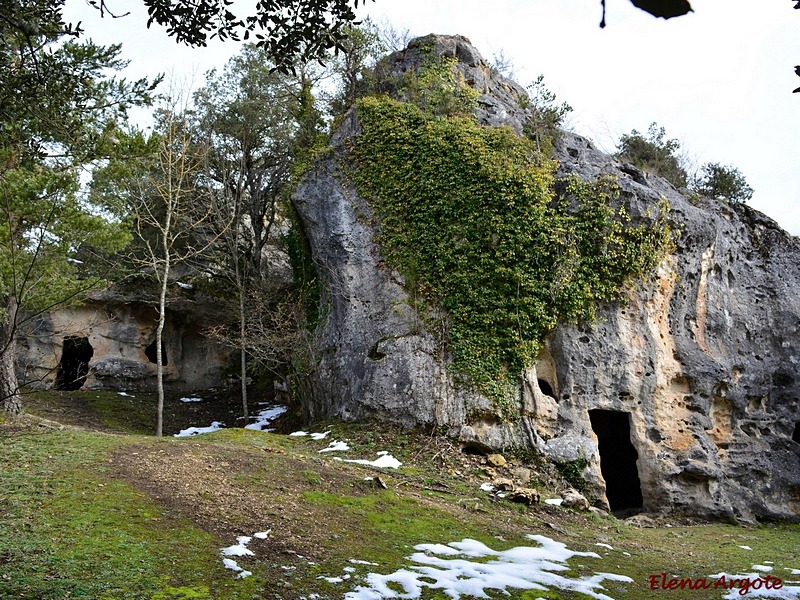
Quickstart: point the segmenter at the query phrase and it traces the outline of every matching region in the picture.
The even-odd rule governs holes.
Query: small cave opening
[[[153,340],[153,342],[145,348],[144,352],[150,363],[157,364],[156,340]],[[163,338],[162,337],[161,343],[161,347],[162,365],[167,367],[168,363],[168,358],[165,345]]]
[[[87,337],[69,336],[64,338],[62,348],[62,355],[57,369],[55,386],[55,390],[70,391],[79,390],[85,383],[89,369],[89,362],[93,355],[94,351]]]
[[[555,393],[552,387],[546,380],[542,379],[537,379],[537,383],[541,392],[545,395],[552,397],[558,401],[558,398]]]
[[[598,439],[601,472],[606,484],[606,494],[611,511],[616,515],[629,515],[641,512],[643,508],[643,500],[637,466],[638,453],[631,441],[630,422],[630,413],[626,412],[596,409],[589,411],[591,426]]]
[[[486,456],[491,453],[491,450],[486,446],[477,442],[471,442],[462,446],[462,453],[467,455],[478,456]]]
[[[800,444],[800,421],[799,421],[795,423],[795,427],[792,436],[792,441],[796,442],[796,443]]]

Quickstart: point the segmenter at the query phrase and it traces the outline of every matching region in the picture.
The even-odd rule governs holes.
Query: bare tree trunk
[[[161,287],[159,306],[159,316],[156,331],[156,338],[155,342],[156,346],[157,370],[157,386],[158,398],[157,417],[156,436],[160,438],[163,434],[164,385],[163,380],[164,375],[163,370],[162,341],[162,335],[165,322],[166,296],[168,268],[168,262],[164,272],[164,276]]]
[[[245,421],[248,419],[247,376],[246,341],[245,342],[246,328],[245,297],[245,289],[237,266],[237,283],[239,294],[240,356],[241,393],[242,397],[243,414]]]
[[[16,321],[17,305],[16,299],[13,295],[5,296],[6,323],[0,323],[0,406],[2,410],[12,415],[18,414],[21,410],[21,402],[15,368],[16,354],[16,345],[14,330]]]
[[[163,271],[161,273],[161,285],[159,301],[159,314],[156,332],[157,384],[158,399],[156,437],[161,438],[163,433],[164,383],[162,344],[162,336],[165,323],[166,309],[166,296],[169,278],[172,251],[169,237],[173,214],[172,196],[170,195],[167,204],[166,222],[162,234],[162,240],[164,255]],[[171,181],[169,185],[171,195]]]

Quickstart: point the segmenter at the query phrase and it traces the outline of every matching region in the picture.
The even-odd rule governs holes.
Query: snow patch
[[[752,548],[746,545],[740,545],[739,548],[746,550],[752,550]]]
[[[331,430],[323,432],[311,433],[310,436],[312,440],[319,441],[325,438],[332,432],[329,431]]]
[[[366,584],[345,595],[345,600],[380,600],[386,598],[420,598],[423,588],[444,591],[454,600],[464,597],[487,598],[486,589],[499,590],[507,594],[507,589],[525,589],[547,591],[553,588],[572,591],[603,600],[610,600],[610,597],[598,591],[603,589],[602,581],[634,582],[631,578],[611,573],[597,573],[591,577],[571,578],[556,573],[570,569],[566,563],[568,559],[577,556],[601,558],[595,553],[572,551],[563,544],[541,535],[528,535],[529,539],[538,543],[538,547],[521,546],[505,551],[496,551],[476,540],[466,539],[448,544],[422,544],[414,547],[418,552],[407,558],[415,564],[388,575],[369,573],[366,578]],[[467,560],[492,558],[487,563]],[[397,593],[402,586],[403,593]]]
[[[258,431],[267,431],[267,426],[278,417],[288,411],[288,407],[281,405],[277,405],[262,410],[253,418],[254,422],[245,426],[245,429],[248,429]]]
[[[768,572],[774,571],[772,566],[764,565],[752,565],[752,570],[753,568],[755,571]]]
[[[179,399],[179,401],[185,403],[193,403],[202,402],[204,398],[196,397],[183,397]]]
[[[213,421],[210,426],[206,427],[190,427],[181,431],[172,437],[189,437],[193,436],[212,432],[220,429],[224,427],[223,423],[217,421]]]
[[[484,483],[479,486],[482,491],[491,492],[495,490],[495,486],[490,483]]]
[[[136,397],[124,391],[120,391],[119,393],[118,391],[118,395],[125,397],[135,398]]]
[[[403,465],[402,463],[396,459],[386,451],[377,452],[379,458],[373,461],[369,461],[362,459],[343,459],[338,457],[334,457],[334,460],[351,463],[377,467],[378,468],[391,468],[396,469]]]
[[[762,584],[765,578],[759,568],[754,571],[755,572],[743,574],[742,573],[734,575],[726,573],[719,573],[710,575],[711,578],[718,579],[724,576],[729,582],[735,579],[747,579],[751,582],[751,586],[758,580],[762,581],[757,590],[752,586],[743,594],[743,589],[739,587],[735,587],[722,597],[723,600],[734,600],[740,598],[770,598],[790,600],[797,600],[800,596],[800,582],[783,581],[783,586],[779,589],[775,589],[771,587],[768,589]],[[764,565],[754,565],[754,569]]]
[[[237,573],[237,578],[245,578],[252,575],[252,572],[245,570],[239,566],[237,562],[231,559],[223,559],[223,563],[226,569],[230,569]]]
[[[289,434],[290,437],[299,437],[308,436],[309,434],[308,432],[302,431],[297,431]]]
[[[553,499],[546,499],[544,502],[549,505],[557,506],[561,506],[563,502],[563,498],[557,498]]]
[[[328,447],[325,448],[318,451],[320,453],[339,451],[346,451],[351,449],[345,442],[341,441],[335,441],[330,443]]]
[[[252,537],[246,536],[239,536],[237,539],[237,545],[230,546],[222,549],[221,552],[223,556],[252,556],[255,554],[245,546],[252,540]]]
[[[596,543],[595,545],[599,547],[602,547],[611,550],[613,550],[613,548],[611,545],[603,543]]]

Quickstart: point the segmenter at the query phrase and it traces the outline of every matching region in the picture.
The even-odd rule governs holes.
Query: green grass
[[[637,529],[616,519],[545,507],[527,507],[494,501],[477,489],[480,461],[469,462],[444,439],[407,431],[335,423],[330,437],[322,442],[233,428],[194,438],[158,442],[152,437],[0,426],[0,598],[53,599],[207,599],[298,598],[317,592],[321,600],[338,598],[357,587],[368,572],[388,574],[410,565],[407,558],[420,543],[447,543],[473,537],[498,551],[532,543],[525,534],[541,534],[565,543],[572,550],[597,552],[602,558],[573,557],[565,574],[573,579],[607,571],[634,578],[634,583],[605,582],[608,595],[619,600],[721,598],[723,594],[688,590],[656,591],[648,589],[648,576],[706,577],[722,571],[733,574],[752,572],[752,565],[774,561],[773,575],[798,580],[785,569],[800,569],[800,526],[787,524],[744,526],[721,524]],[[223,567],[219,549],[232,543],[231,535],[219,540],[203,520],[191,522],[176,515],[191,515],[194,505],[183,504],[178,511],[170,498],[152,498],[116,475],[112,462],[128,452],[154,453],[177,448],[189,449],[186,456],[201,457],[201,464],[220,468],[237,491],[233,508],[257,501],[268,524],[274,514],[284,515],[292,536],[276,528],[271,553],[262,548],[242,565],[255,574],[241,581]],[[349,439],[351,458],[373,457],[378,450],[387,450],[405,463],[399,471],[388,470],[380,474],[390,489],[383,489],[363,478],[376,475],[373,469],[342,463],[317,453],[332,439]],[[561,590],[535,591],[510,590],[510,597],[497,592],[491,598],[580,600],[586,596]],[[225,530],[249,532],[232,509],[226,510]],[[136,412],[127,399],[108,397],[106,403],[121,402],[121,411],[109,410],[108,415]],[[334,583],[318,578],[344,575],[344,567],[356,567],[349,581]],[[208,498],[224,499],[228,490],[209,484]],[[47,401],[52,419],[63,396],[56,394]],[[444,600],[448,596],[425,590],[424,600]],[[313,556],[303,558],[285,551],[304,548]],[[350,558],[374,562],[379,566],[351,565]],[[135,419],[121,418],[120,427],[136,428]],[[597,542],[609,544],[613,549],[598,547]],[[304,428],[318,432],[323,426]]]
[[[169,598],[248,598],[264,583],[257,574],[245,580],[236,580],[223,566],[218,553],[223,543],[187,522],[173,518],[154,502],[125,483],[109,478],[104,465],[109,453],[131,441],[125,437],[81,432],[59,432],[42,434],[21,433],[2,437],[3,469],[0,475],[0,597],[60,600],[64,598],[108,599]]]

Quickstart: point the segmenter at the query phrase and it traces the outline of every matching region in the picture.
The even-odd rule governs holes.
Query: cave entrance
[[[89,363],[93,355],[93,349],[87,337],[68,336],[64,338],[62,349],[62,356],[57,369],[55,389],[60,390],[73,391],[82,388],[88,375]]]
[[[558,401],[552,386],[544,379],[538,379],[537,382],[540,390],[544,395],[552,397]]]
[[[157,349],[156,340],[152,340],[154,341],[146,347],[144,351],[145,355],[148,359],[150,363],[157,364]],[[162,366],[168,366],[168,361],[166,347],[162,337],[161,344],[161,348]]]
[[[797,443],[800,444],[800,421],[799,421],[797,422],[796,422],[792,437],[792,440]]]
[[[615,514],[634,514],[640,512],[644,506],[637,466],[638,454],[631,441],[630,426],[630,413],[598,409],[589,411],[591,426],[598,439],[601,472],[606,484],[606,494],[611,511]]]

